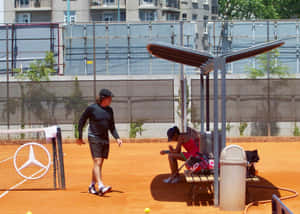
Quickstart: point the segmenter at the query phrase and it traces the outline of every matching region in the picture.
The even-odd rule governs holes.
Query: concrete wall
[[[4,9],[5,7],[4,16],[4,22],[7,23],[14,23],[15,21],[14,3],[14,1],[12,0],[3,0],[4,2]]]
[[[0,24],[3,23],[4,23],[4,0],[0,0]]]
[[[127,1],[126,14],[126,20],[129,21],[139,21],[139,9],[138,11],[139,5],[139,0],[129,0],[131,1]]]

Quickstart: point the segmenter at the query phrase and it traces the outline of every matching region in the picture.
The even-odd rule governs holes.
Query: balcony
[[[180,8],[179,4],[180,5],[178,0],[165,0],[164,2],[163,0],[162,6],[162,10],[166,11],[179,12],[180,12]]]
[[[90,0],[90,9],[94,9],[107,10],[118,9],[118,0]],[[126,9],[126,1],[124,0],[119,0],[119,8],[122,9]]]
[[[15,0],[15,10],[18,11],[50,11],[52,8],[52,0]]]
[[[139,0],[139,9],[151,9],[155,10],[158,9],[158,1],[156,0]]]

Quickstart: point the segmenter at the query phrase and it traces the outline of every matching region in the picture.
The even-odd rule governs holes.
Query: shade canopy
[[[155,56],[161,58],[175,62],[180,63],[191,66],[198,67],[199,67],[209,59],[213,59],[213,56],[208,53],[206,53],[190,49],[191,48],[185,48],[173,45],[166,44],[162,43],[152,43],[147,45],[147,48],[150,53]]]
[[[148,51],[153,55],[157,57],[191,66],[198,67],[202,66],[204,64],[209,60],[210,61],[215,57],[208,53],[203,52],[194,50],[189,48],[180,47],[178,46],[161,43],[151,43],[147,45]],[[264,43],[237,51],[222,55],[226,60],[226,63],[234,62],[235,61],[245,59],[251,57],[270,51],[283,45],[284,43],[281,39],[276,41],[268,42]]]

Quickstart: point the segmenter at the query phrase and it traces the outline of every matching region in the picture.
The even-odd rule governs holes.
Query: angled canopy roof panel
[[[148,44],[147,48],[150,53],[155,56],[161,58],[175,62],[185,64],[190,66],[199,67],[209,59],[213,59],[213,56],[207,53],[197,51],[190,49],[162,43],[150,43],[152,44]]]
[[[263,43],[258,45],[243,49],[238,51],[223,55],[226,59],[226,63],[229,63],[235,61],[244,59],[255,56],[260,54],[265,53],[281,46],[285,43],[284,42],[280,40],[276,41]]]
[[[209,60],[215,57],[207,53],[198,51],[187,48],[179,47],[178,46],[161,43],[150,43],[147,47],[148,51],[153,55],[157,57],[191,66],[199,67],[205,63]],[[279,39],[278,41],[268,42],[247,48],[234,52],[229,53],[222,56],[226,58],[226,63],[234,62],[235,61],[244,59],[258,55],[279,47],[285,43]]]

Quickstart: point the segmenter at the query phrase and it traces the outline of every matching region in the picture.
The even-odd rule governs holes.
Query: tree
[[[288,66],[282,65],[282,64],[278,59],[280,55],[278,49],[274,49],[276,50],[273,50],[268,53],[262,54],[256,57],[257,64],[256,68],[246,66],[246,71],[248,74],[249,78],[254,79],[258,77],[263,77],[267,75],[267,71],[269,70],[270,74],[270,76],[276,76],[282,78],[288,76],[289,76],[289,70]],[[267,60],[269,56],[270,60]]]
[[[87,107],[88,103],[87,101],[83,99],[82,93],[79,86],[79,82],[77,77],[75,77],[74,86],[73,92],[72,92],[71,96],[65,98],[65,102],[64,100],[66,113],[66,117],[67,119],[70,114],[73,114],[73,124],[75,132],[74,131],[75,138],[78,138],[78,122],[80,118],[80,116],[84,109]]]
[[[23,80],[29,80],[33,82],[33,84],[26,84],[28,88],[25,88],[23,83],[20,83],[21,91],[21,127],[24,128],[25,124],[25,106],[33,112],[38,119],[44,122],[44,124],[48,124],[49,122],[54,120],[53,113],[54,115],[54,110],[56,106],[57,102],[54,94],[46,90],[40,82],[49,80],[49,75],[56,72],[54,68],[55,63],[54,56],[53,52],[47,51],[44,60],[36,60],[29,65],[29,69],[26,70],[16,69],[17,74],[16,78]],[[45,103],[49,107],[47,108],[43,107]]]
[[[300,18],[300,5],[299,0],[277,0],[278,3],[275,6],[276,9],[278,13],[280,18],[282,19],[299,18]]]
[[[280,55],[278,50],[276,49],[267,53],[260,55],[256,57],[257,64],[256,68],[246,66],[246,72],[248,73],[248,77],[252,79],[256,79],[258,77],[278,77],[282,78],[290,75],[288,66],[283,65],[278,59]],[[267,101],[268,103],[267,108],[262,107],[264,108],[257,110],[259,115],[266,115],[266,122],[258,121],[252,124],[251,135],[275,135],[278,133],[279,129],[276,122],[271,122],[271,118],[270,93],[270,84],[268,81],[268,86],[263,89],[267,91]],[[278,103],[274,102],[272,106],[272,110],[276,112],[278,108]],[[269,70],[269,76],[267,75]]]
[[[224,20],[240,19],[244,20],[255,19],[275,19],[279,18],[279,16],[277,11],[274,6],[278,0],[220,0],[218,1],[219,7],[219,11],[221,18],[226,19]]]

